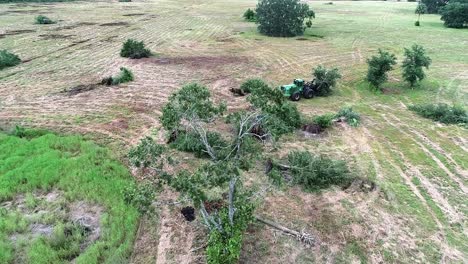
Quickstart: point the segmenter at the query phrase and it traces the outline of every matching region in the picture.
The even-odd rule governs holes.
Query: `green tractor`
[[[288,97],[293,101],[299,101],[301,97],[303,97],[307,99],[314,97],[315,93],[315,80],[311,82],[307,82],[307,83],[302,79],[295,79],[292,84],[291,84],[280,86],[280,90],[281,90],[284,96]]]

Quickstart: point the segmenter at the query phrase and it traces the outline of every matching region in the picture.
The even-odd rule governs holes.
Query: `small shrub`
[[[415,12],[418,16],[418,20],[415,22],[418,22],[414,24],[417,26],[420,26],[420,17],[422,14],[426,14],[428,11],[427,6],[423,3],[419,2],[415,11]]]
[[[345,162],[333,160],[322,156],[312,156],[308,151],[293,151],[288,154],[288,161],[291,167],[291,171],[293,178],[293,182],[302,186],[304,190],[310,191],[314,191],[327,188],[332,185],[345,185],[350,181],[349,172]]]
[[[345,108],[341,108],[335,117],[338,118],[344,117],[346,121],[350,126],[357,127],[360,123],[360,116],[356,111],[355,113],[351,107],[343,107]]]
[[[17,65],[21,63],[21,59],[16,55],[7,51],[8,50],[0,50],[0,70],[1,70],[8,67],[12,67]]]
[[[315,84],[317,85],[316,92],[317,96],[327,96],[331,94],[333,90],[331,89],[336,86],[337,80],[341,78],[342,77],[337,68],[328,69],[320,65],[319,66],[313,69],[313,75],[315,78]]]
[[[249,8],[248,8],[243,15],[244,19],[250,22],[255,22],[256,20],[256,15],[255,11]]]
[[[152,138],[147,136],[147,137],[143,138],[137,146],[132,148],[129,152],[128,156],[131,164],[136,167],[141,167],[146,168],[156,163],[165,150],[164,146],[157,144]]]
[[[297,0],[260,0],[258,3],[256,8],[257,16],[258,29],[260,33],[270,36],[279,37],[291,37],[303,34],[305,29],[304,24],[304,19],[310,15],[310,9],[308,5]]]
[[[379,88],[381,84],[387,81],[387,72],[392,70],[394,65],[396,64],[396,56],[388,52],[378,49],[378,56],[373,56],[367,60],[368,66],[367,80],[373,85],[378,88]]]
[[[45,16],[41,15],[40,15],[35,18],[35,23],[38,24],[55,24],[56,22]]]
[[[140,184],[133,184],[129,186],[126,186],[123,192],[124,201],[128,204],[133,205],[139,212],[143,214],[151,210],[151,205],[155,198],[155,187],[150,183],[142,183]]]
[[[132,72],[128,69],[124,67],[122,67],[120,68],[120,72],[117,76],[113,77],[114,76],[108,77],[103,79],[101,83],[107,85],[117,85],[123,83],[129,82],[134,80],[134,76]]]
[[[133,59],[137,59],[142,58],[149,57],[152,55],[150,50],[146,48],[143,42],[143,41],[138,42],[138,41],[132,39],[128,39],[123,45],[120,54],[123,57],[125,57]]]
[[[262,87],[268,87],[268,86],[263,80],[258,78],[253,78],[255,79],[249,79],[242,83],[240,87],[241,91],[245,93],[251,93],[253,89],[258,89]]]
[[[318,116],[317,116],[313,119],[313,123],[318,125],[323,129],[325,129],[332,126],[333,122],[333,119],[335,119],[336,114],[326,114]]]
[[[416,21],[415,24],[415,26],[420,26],[420,22],[418,21]]]
[[[271,171],[267,173],[267,175],[270,179],[274,185],[280,187],[284,185],[284,181],[285,181],[283,176],[280,171],[276,168],[272,168],[272,170]]]
[[[403,69],[403,78],[408,82],[409,82],[411,87],[414,87],[415,84],[425,78],[425,74],[422,67],[428,68],[431,63],[431,59],[427,56],[425,51],[423,47],[415,44],[409,49],[405,48],[405,58],[402,65]]]
[[[468,125],[468,114],[466,110],[462,107],[458,106],[450,106],[446,104],[425,104],[421,105],[417,105],[409,106],[408,108],[423,117],[427,118],[446,124],[461,124]]]

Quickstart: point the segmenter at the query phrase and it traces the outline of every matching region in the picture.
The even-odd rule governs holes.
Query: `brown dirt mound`
[[[42,34],[44,35],[40,35],[38,36],[44,39],[44,40],[55,39],[68,39],[72,37],[73,37],[73,35],[69,35],[53,34]]]
[[[101,26],[127,26],[131,25],[127,22],[111,22],[109,23],[105,23],[98,25]]]
[[[191,57],[174,57],[158,58],[152,57],[154,58],[144,58],[137,61],[137,63],[151,63],[159,65],[186,65],[191,67],[200,69],[201,68],[211,68],[223,66],[229,64],[235,64],[245,62],[248,60],[244,57],[224,56],[212,56],[214,57],[206,56],[193,56]]]
[[[190,222],[194,220],[195,220],[195,209],[193,207],[189,206],[181,209],[181,212],[185,219]]]
[[[71,96],[76,95],[81,93],[90,91],[95,89],[100,85],[96,84],[80,84],[82,85],[78,85],[69,89],[66,89],[61,92]]]
[[[37,31],[35,30],[13,30],[11,31],[7,31],[4,33],[0,33],[0,38],[5,38],[3,37],[14,35],[18,35],[28,33],[32,33]]]

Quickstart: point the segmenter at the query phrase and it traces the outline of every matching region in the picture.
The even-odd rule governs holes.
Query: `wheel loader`
[[[302,79],[294,79],[293,83],[292,84],[284,85],[280,86],[280,89],[284,96],[288,97],[293,101],[299,101],[301,97],[303,97],[307,99],[313,98],[316,94],[317,88],[320,86],[316,84],[315,78],[314,80],[310,82],[306,82]]]

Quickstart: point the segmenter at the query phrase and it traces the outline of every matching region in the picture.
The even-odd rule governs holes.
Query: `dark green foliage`
[[[114,76],[109,77],[102,80],[101,83],[107,85],[117,85],[123,83],[130,82],[134,80],[134,76],[132,72],[128,69],[124,67],[121,67],[118,75],[114,77]]]
[[[218,214],[222,226],[223,232],[216,230],[211,231],[208,240],[208,245],[206,249],[207,259],[207,263],[212,264],[233,264],[238,263],[242,246],[243,235],[248,226],[254,219],[253,215],[254,207],[245,197],[245,195],[238,194],[234,202],[236,210],[234,216],[234,225],[230,225],[228,214],[228,207],[223,207]]]
[[[260,86],[250,92],[252,93],[247,99],[254,107],[261,110],[266,117],[264,123],[264,129],[275,139],[279,138],[282,135],[291,132],[302,124],[301,116],[295,104],[293,104],[287,101],[279,89],[273,89],[268,86]]]
[[[312,19],[316,18],[315,17],[315,12],[313,10],[309,10],[307,13],[307,16],[308,20],[306,22],[306,27],[311,28],[312,24]]]
[[[250,22],[255,22],[256,20],[256,15],[255,11],[249,8],[248,8],[243,15],[244,19]]]
[[[13,135],[20,138],[24,138],[26,135],[26,129],[23,127],[16,125],[14,130]]]
[[[164,128],[169,131],[173,131],[179,127],[180,123],[183,118],[196,118],[202,121],[208,121],[217,115],[221,115],[226,109],[225,104],[220,104],[216,106],[214,104],[211,100],[211,94],[207,87],[195,83],[185,85],[177,92],[171,95],[167,104],[163,107],[161,121]]]
[[[450,106],[446,104],[423,104],[421,105],[417,105],[409,106],[408,108],[423,117],[431,119],[442,123],[449,124],[461,124],[468,125],[468,113],[463,107],[459,106]]]
[[[31,139],[42,136],[46,134],[50,134],[50,132],[46,130],[38,129],[27,129],[24,127],[17,125],[16,125],[11,132],[10,135],[12,135],[20,138]]]
[[[313,123],[318,125],[322,128],[325,129],[332,126],[333,122],[333,119],[335,119],[336,114],[326,114],[318,116],[317,116],[313,119]]]
[[[459,0],[455,1],[451,1],[445,6],[440,9],[440,14],[442,15],[441,20],[443,20],[445,26],[453,28],[462,28],[468,26],[468,1],[463,1],[465,2]]]
[[[355,113],[351,107],[344,107],[339,110],[335,117],[338,118],[344,117],[347,123],[352,126],[355,127],[357,127],[360,123],[360,116],[356,111]]]
[[[4,69],[5,68],[15,66],[21,63],[21,59],[16,55],[6,50],[0,50],[0,70]]]
[[[258,78],[253,78],[255,79],[249,79],[242,83],[240,87],[241,91],[244,93],[251,93],[252,90],[257,89],[263,87],[268,87],[268,83],[267,85],[263,80]]]
[[[367,80],[373,85],[378,88],[382,83],[386,82],[388,77],[387,72],[392,70],[394,65],[396,65],[396,56],[388,52],[379,49],[378,52],[379,52],[378,56],[373,56],[367,60],[368,66]]]
[[[140,143],[135,147],[130,150],[128,155],[130,163],[134,166],[138,167],[142,167],[144,168],[153,166],[159,159],[165,150],[164,146],[158,144],[150,137],[146,137],[141,139]]]
[[[342,77],[337,68],[328,69],[321,65],[319,65],[319,66],[313,69],[313,75],[315,79],[315,83],[318,85],[316,89],[317,96],[326,96],[330,95],[333,91],[332,89],[336,86],[337,80],[341,78]]]
[[[272,168],[272,170],[266,175],[269,177],[273,184],[279,187],[283,185],[284,184],[284,180],[283,176],[280,171],[276,168]]]
[[[299,35],[302,35],[305,29],[304,24],[304,19],[310,15],[311,15],[310,10],[308,5],[297,0],[260,0],[256,7],[258,28],[260,33],[270,36],[281,37],[291,37]]]
[[[35,18],[35,23],[38,24],[55,24],[56,22],[45,16],[41,15],[40,15]]]
[[[403,69],[403,77],[408,83],[409,81],[411,88],[419,81],[425,78],[425,74],[422,67],[428,68],[431,63],[431,59],[427,56],[425,51],[423,47],[415,44],[409,49],[405,48],[405,58],[402,65]]]
[[[420,21],[416,21],[415,24],[415,26],[420,26]]]
[[[142,183],[140,184],[133,184],[125,187],[123,191],[123,196],[126,203],[131,205],[136,208],[139,212],[143,214],[151,210],[151,205],[155,198],[155,187],[150,183]]]
[[[125,57],[132,59],[137,59],[142,58],[149,57],[152,55],[150,50],[146,48],[145,48],[143,41],[138,42],[138,41],[132,39],[128,39],[123,45],[122,50],[121,48],[120,56]]]
[[[321,156],[312,156],[308,151],[293,151],[288,154],[288,160],[290,165],[294,183],[302,186],[304,190],[310,191],[314,191],[326,188],[332,185],[344,185],[349,182],[350,177],[348,169],[344,161],[337,161]]]
[[[430,14],[434,14],[438,13],[439,9],[447,4],[448,0],[421,0],[421,2],[425,4],[427,7],[427,12]]]
[[[170,145],[180,151],[194,153],[196,157],[209,157],[207,152],[206,147],[201,140],[199,135],[194,132],[179,132],[177,138]],[[229,144],[222,137],[220,133],[214,132],[207,132],[207,137],[208,143],[212,146],[214,151],[218,154],[218,158],[221,159],[227,155],[227,153],[223,153],[228,150]]]

